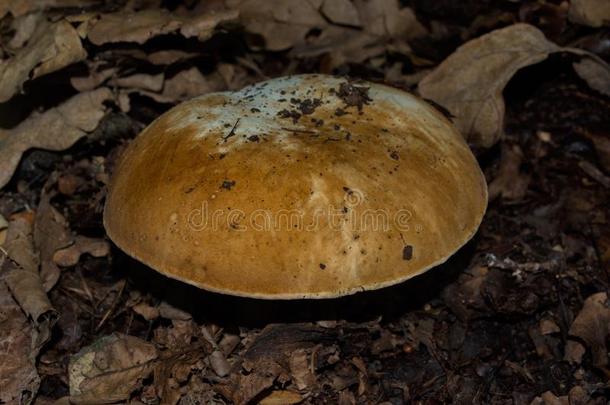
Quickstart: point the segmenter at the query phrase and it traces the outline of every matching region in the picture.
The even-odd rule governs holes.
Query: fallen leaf
[[[468,42],[460,47],[419,83],[419,94],[438,103],[450,111],[455,118],[455,123],[465,137],[476,144],[488,147],[495,143],[502,132],[505,108],[502,92],[507,83],[519,69],[546,59],[550,52],[556,52],[561,48],[545,39],[541,31],[530,25],[524,24],[516,24],[489,33]]]
[[[105,68],[100,68],[99,63],[90,63],[89,69],[90,73],[88,76],[75,76],[70,78],[70,82],[73,87],[80,92],[90,91],[95,89],[117,73],[119,69],[115,67]]]
[[[284,390],[279,390],[277,391],[273,391],[268,395],[261,399],[259,403],[261,405],[288,405],[297,404],[303,401],[303,397],[298,393],[292,391]]]
[[[77,264],[82,254],[89,254],[94,257],[103,257],[108,255],[110,251],[110,246],[108,242],[102,239],[86,237],[78,235],[74,240],[74,243],[67,247],[55,251],[52,257],[52,261],[56,264],[63,267],[69,267]]]
[[[608,348],[605,341],[610,334],[610,309],[607,295],[604,291],[590,296],[585,301],[583,307],[571,325],[569,331],[569,335],[581,338],[587,345],[591,351],[594,365],[600,367],[608,365]]]
[[[84,348],[71,358],[69,366],[70,402],[107,403],[126,400],[130,395],[153,370],[154,362],[157,358],[157,352],[155,346],[141,339],[123,334],[116,333],[109,336],[102,337],[91,345]]]
[[[102,14],[97,21],[92,23],[87,34],[88,39],[95,45],[102,45],[107,43],[132,42],[142,44],[154,36],[178,32],[186,38],[195,37],[202,41],[210,38],[219,24],[236,19],[237,11],[231,10],[198,14],[183,16],[172,13],[164,9],[147,9],[135,12],[121,12]]]
[[[419,92],[422,97],[432,100],[447,109],[455,118],[455,124],[467,140],[479,146],[491,147],[502,136],[505,108],[502,93],[508,82],[519,69],[539,62],[547,58],[549,54],[557,52],[568,52],[589,60],[584,67],[576,68],[586,72],[587,81],[591,81],[593,86],[604,86],[598,76],[602,72],[610,69],[604,61],[592,54],[576,48],[563,48],[547,40],[542,32],[535,27],[527,24],[520,23],[493,31],[462,45],[419,83]],[[593,69],[591,63],[599,64]]]
[[[60,275],[60,269],[53,260],[53,256],[57,250],[65,247],[71,243],[71,237],[68,224],[64,217],[51,205],[50,200],[53,195],[43,192],[36,214],[34,226],[34,242],[40,253],[40,276],[45,291],[49,291],[54,286],[58,280]]]
[[[606,0],[570,0],[570,4],[568,12],[568,16],[569,20],[575,23],[595,27],[601,27],[602,25],[610,23],[610,3]]]
[[[218,73],[213,73],[209,75],[205,76],[194,66],[189,69],[181,71],[172,77],[165,80],[162,91],[158,92],[134,89],[130,90],[149,97],[158,102],[167,103],[174,103],[212,92],[224,90],[225,87],[221,78]]]
[[[333,23],[338,24],[356,26],[360,26],[361,22],[360,17],[356,8],[350,0],[325,0],[320,9],[321,13]]]
[[[19,278],[14,276],[15,272],[25,273],[29,271],[18,266],[36,266],[37,259],[34,253],[31,236],[32,228],[32,215],[24,214],[11,218],[8,225],[7,238],[3,250],[11,258],[4,261],[0,270],[0,388],[0,402],[7,403],[32,403],[40,384],[40,378],[36,369],[36,359],[41,348],[48,338],[52,324],[52,311],[41,307],[39,302],[31,303],[27,300],[38,301],[40,290],[23,291],[23,284]],[[16,299],[15,291],[19,293],[19,300],[28,301],[23,307]],[[33,293],[31,297],[22,297],[29,292]],[[42,312],[37,319],[32,319],[38,312]],[[10,292],[8,285],[12,286]]]
[[[231,367],[225,356],[222,352],[218,350],[214,350],[209,357],[210,364],[214,372],[220,377],[224,377],[230,373]]]
[[[608,65],[600,63],[598,61],[587,58],[583,58],[582,60],[573,64],[574,69],[581,78],[586,81],[589,86],[594,89],[607,96],[610,96],[610,68]]]
[[[109,82],[112,85],[125,88],[131,88],[151,91],[154,92],[158,92],[163,89],[164,79],[164,74],[162,73],[152,75],[139,73],[125,77],[120,77],[113,79]]]
[[[11,27],[15,32],[13,36],[7,44],[13,50],[23,47],[35,32],[37,27],[43,22],[43,15],[39,13],[32,13],[17,17],[11,22]]]
[[[71,64],[85,59],[87,55],[76,31],[67,21],[63,20],[53,24],[45,23],[39,24],[27,46],[18,51],[13,57],[0,62],[0,103],[8,100],[21,89],[22,84],[30,78],[35,78],[60,69]]]
[[[500,196],[505,199],[515,201],[519,201],[525,196],[530,180],[530,176],[525,174],[521,170],[521,166],[523,159],[523,153],[518,145],[514,145],[502,144],[502,153],[500,165],[497,176],[489,183],[489,200],[491,201]]]
[[[0,2],[0,18],[4,17],[6,14],[11,13],[15,18],[32,12],[55,8],[85,8],[92,5],[102,3],[102,0],[4,0]]]
[[[0,214],[0,246],[1,246],[5,243],[7,232],[8,225],[8,221]],[[1,255],[2,259],[0,259],[0,267],[2,264],[2,260],[4,259],[4,255]]]
[[[94,130],[106,111],[103,102],[112,98],[112,92],[106,88],[101,88],[94,91],[77,94],[59,106],[48,110],[43,113],[35,113],[11,130],[0,132],[0,188],[4,187],[9,181],[23,153],[30,148],[38,148],[57,151],[65,149],[71,146],[79,139]]]

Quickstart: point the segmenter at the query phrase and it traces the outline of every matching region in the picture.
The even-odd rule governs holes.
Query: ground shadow
[[[443,288],[455,280],[460,273],[468,266],[474,253],[475,239],[460,250],[445,263],[413,279],[398,285],[374,291],[363,292],[342,298],[313,300],[265,300],[237,297],[208,292],[175,280],[169,279],[126,255],[115,248],[114,267],[125,272],[131,284],[138,290],[152,294],[156,299],[165,301],[192,314],[197,323],[211,322],[224,327],[262,327],[270,323],[304,322],[322,320],[347,320],[353,322],[365,322],[381,316],[387,321],[399,317],[408,311],[420,308],[427,302],[439,296]]]

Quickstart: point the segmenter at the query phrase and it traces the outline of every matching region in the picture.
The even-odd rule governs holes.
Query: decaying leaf
[[[23,153],[30,148],[39,148],[58,151],[70,147],[79,139],[95,129],[98,123],[104,115],[106,110],[103,102],[112,98],[112,92],[106,88],[101,88],[94,91],[77,94],[59,106],[48,110],[43,113],[34,113],[16,127],[0,134],[0,188],[7,184],[16,168]]]
[[[103,257],[109,254],[110,250],[110,246],[107,241],[100,239],[87,237],[79,235],[75,237],[73,244],[62,249],[56,250],[52,257],[53,262],[62,267],[67,267],[76,265],[83,254],[89,254],[94,257]]]
[[[71,237],[68,224],[64,217],[51,205],[50,201],[51,195],[43,191],[36,215],[34,227],[34,242],[40,253],[40,277],[42,281],[44,290],[48,292],[56,283],[60,275],[60,270],[53,260],[53,256],[57,250],[65,247],[71,243]]]
[[[31,12],[40,11],[53,8],[73,8],[86,7],[98,3],[102,3],[102,0],[4,0],[0,2],[0,18],[4,17],[6,14],[10,13],[15,17],[19,17]]]
[[[592,352],[593,364],[600,367],[608,365],[608,348],[606,345],[606,340],[610,334],[610,308],[607,295],[604,291],[589,296],[585,301],[582,309],[573,322],[569,330],[569,334],[581,338]]]
[[[76,31],[67,21],[62,20],[54,24],[44,23],[39,24],[28,44],[12,57],[0,62],[0,102],[7,101],[20,90],[23,83],[31,77],[35,78],[60,69],[71,64],[85,59],[87,55]]]
[[[115,333],[115,334],[101,338],[91,345],[84,348],[71,359],[69,367],[69,374],[71,402],[76,401],[94,403],[106,403],[115,402],[127,399],[132,391],[138,387],[143,379],[147,377],[152,372],[157,355],[155,346],[141,339],[131,336]]]
[[[194,14],[185,16],[175,14],[163,9],[146,9],[135,12],[119,12],[101,15],[97,21],[92,23],[87,34],[88,39],[96,45],[121,42],[133,42],[142,44],[154,36],[176,32],[188,38],[195,37],[202,41],[212,36],[216,27],[220,24],[237,18],[237,12],[233,10],[211,13]]]
[[[50,336],[50,331],[57,317],[42,287],[38,273],[38,257],[34,249],[32,238],[33,215],[29,212],[13,216],[9,223],[6,242],[2,251],[9,256],[2,264],[0,271],[0,388],[0,402],[17,403],[30,403],[36,394],[40,381],[35,365],[36,358],[41,348]]]
[[[0,217],[0,245],[1,247],[4,243],[6,239],[7,230],[8,226],[8,222],[1,214]],[[1,267],[4,257],[2,254],[0,261],[0,265]]]
[[[610,23],[610,3],[606,0],[571,0],[568,14],[568,18],[574,23],[586,25],[594,27],[601,27],[602,25]]]
[[[44,21],[43,15],[38,13],[32,13],[16,17],[11,24],[11,28],[16,32],[7,44],[11,49],[18,49],[25,45],[35,32],[37,27]]]
[[[505,107],[502,92],[509,81],[518,70],[546,59],[550,53],[561,52],[573,53],[590,60],[585,67],[577,68],[596,78],[584,79],[596,86],[600,81],[598,75],[609,68],[604,62],[587,52],[571,48],[562,48],[547,40],[542,32],[533,26],[526,24],[516,24],[491,32],[462,45],[419,83],[419,93],[424,97],[430,99],[448,109],[455,118],[455,124],[465,137],[478,146],[491,147],[502,135]],[[599,64],[595,69],[591,68],[590,63]]]

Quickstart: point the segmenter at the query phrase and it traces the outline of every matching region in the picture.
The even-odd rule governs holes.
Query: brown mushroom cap
[[[112,177],[103,218],[109,237],[128,254],[168,276],[210,291],[242,296],[275,299],[335,297],[397,284],[443,262],[471,238],[481,222],[487,203],[487,189],[484,176],[466,143],[449,121],[428,104],[407,93],[386,86],[322,75],[301,75],[270,80],[233,92],[208,94],[176,106],[149,125],[127,148]]]

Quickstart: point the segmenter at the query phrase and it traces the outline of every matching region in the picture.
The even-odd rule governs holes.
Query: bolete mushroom
[[[110,238],[129,255],[170,277],[207,290],[234,295],[271,299],[321,298],[335,297],[388,286],[407,280],[445,261],[475,234],[488,204],[485,178],[464,139],[441,113],[411,94],[383,85],[323,75],[299,75],[275,79],[252,85],[239,91],[208,94],[177,105],[150,124],[127,148],[112,176],[103,219]]]

